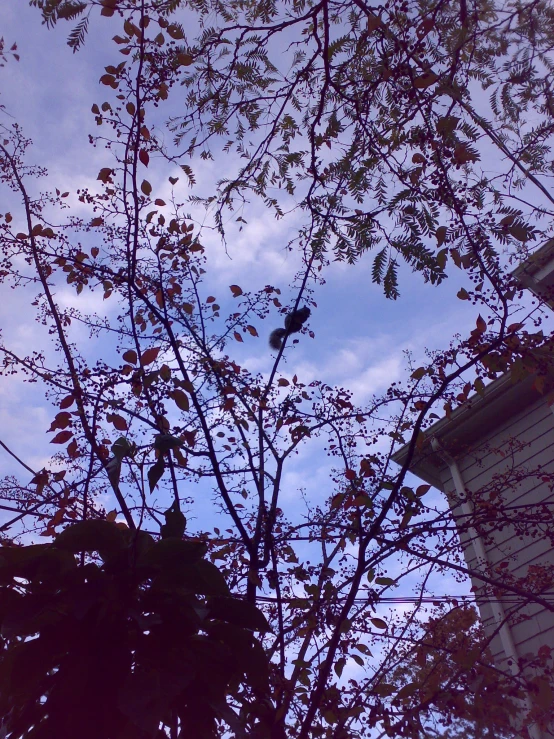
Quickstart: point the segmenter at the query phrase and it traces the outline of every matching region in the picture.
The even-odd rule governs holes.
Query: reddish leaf
[[[233,297],[237,297],[243,294],[243,292],[241,288],[237,285],[232,285],[231,284],[230,289],[233,295]]]
[[[68,411],[64,411],[58,413],[55,418],[50,427],[49,431],[53,431],[56,429],[65,429],[70,424],[71,420],[71,415]]]
[[[74,401],[74,397],[73,395],[69,395],[62,399],[58,407],[62,410],[64,410],[72,405]]]
[[[154,362],[158,355],[160,351],[160,347],[151,347],[144,352],[141,356],[140,362],[142,366],[146,366]]]
[[[141,184],[141,190],[146,196],[150,195],[152,191],[152,187],[150,183],[146,180],[142,180],[144,181]]]
[[[487,325],[484,319],[479,315],[476,322],[476,326],[477,330],[481,333],[483,333],[486,331]]]
[[[179,65],[184,66],[190,66],[193,62],[193,58],[190,54],[184,53],[179,53],[176,58]]]
[[[433,71],[429,71],[424,74],[416,77],[414,80],[414,87],[418,89],[425,89],[429,87],[435,83],[439,78]]]
[[[99,173],[97,177],[97,179],[101,181],[105,184],[108,182],[113,172],[114,171],[110,168],[102,168]]]
[[[239,342],[243,342],[243,339],[240,333],[236,332],[234,332],[234,338]]]
[[[123,359],[131,364],[135,365],[138,359],[137,354],[135,351],[130,349],[130,350],[125,351],[125,352],[122,356]]]
[[[73,437],[73,432],[69,430],[65,430],[60,432],[52,439],[50,443],[63,444]]]
[[[380,16],[370,15],[367,19],[367,29],[370,33],[372,32],[382,25],[382,21]]]
[[[179,408],[184,411],[188,411],[190,406],[188,397],[184,391],[177,389],[170,393],[170,396],[175,402],[178,407]]]
[[[139,152],[139,158],[141,162],[144,166],[148,166],[149,162],[149,155],[147,151],[143,149],[142,148]]]
[[[184,38],[184,34],[182,30],[178,25],[174,24],[170,24],[167,28],[167,32],[174,40],[179,40]]]
[[[126,419],[121,416],[113,413],[109,419],[116,429],[120,431],[125,431],[128,429],[128,425]]]
[[[109,74],[105,74],[100,77],[100,82],[105,85],[113,87],[118,85],[117,84],[114,76]]]

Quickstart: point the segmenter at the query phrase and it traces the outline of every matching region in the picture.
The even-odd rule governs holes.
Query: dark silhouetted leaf
[[[72,524],[56,537],[53,544],[56,548],[75,553],[83,551],[96,551],[100,550],[113,551],[123,547],[125,543],[122,531],[113,523],[103,520],[89,520]]]

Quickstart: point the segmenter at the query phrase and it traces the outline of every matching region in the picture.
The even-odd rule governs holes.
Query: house
[[[489,384],[481,396],[476,396],[425,431],[426,442],[413,458],[409,471],[446,494],[458,530],[477,603],[495,662],[499,668],[517,673],[521,667],[536,684],[526,701],[530,714],[553,690],[530,662],[540,654],[554,653],[554,506],[554,476],[554,398],[529,375],[516,383],[508,373]],[[552,239],[514,273],[520,283],[554,307],[554,243]],[[543,727],[526,719],[526,725],[532,739],[554,738],[554,725]],[[521,592],[500,593],[490,583],[510,580]],[[402,466],[408,453],[408,446],[403,446],[392,459]],[[530,587],[536,597],[534,601],[524,595]],[[551,715],[554,722],[554,699]]]

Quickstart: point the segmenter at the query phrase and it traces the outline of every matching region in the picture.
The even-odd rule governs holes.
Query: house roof
[[[442,491],[441,470],[446,466],[439,454],[433,451],[430,444],[433,438],[439,439],[442,445],[454,457],[462,455],[475,445],[478,440],[529,405],[542,397],[534,385],[534,376],[529,376],[514,384],[510,375],[506,374],[491,383],[486,387],[483,395],[473,395],[465,404],[454,410],[449,418],[444,417],[425,431],[426,440],[421,449],[415,452],[410,468],[411,472]],[[405,462],[409,447],[407,443],[391,457],[399,466]]]
[[[550,239],[519,266],[512,273],[521,285],[528,289],[540,298],[544,300],[554,309],[554,239]]]

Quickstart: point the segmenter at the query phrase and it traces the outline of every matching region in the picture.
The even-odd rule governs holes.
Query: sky
[[[380,287],[371,282],[372,255],[367,255],[354,266],[334,262],[326,271],[326,283],[313,294],[317,306],[309,321],[316,338],[305,336],[288,356],[287,372],[295,372],[305,381],[316,379],[352,390],[356,402],[362,403],[406,375],[406,352],[410,352],[416,367],[424,361],[424,350],[444,348],[457,333],[466,334],[475,324],[478,308],[455,297],[460,287],[467,286],[463,273],[450,265],[448,281],[437,287],[424,283],[421,276],[401,267],[399,300],[386,300]],[[49,185],[70,191],[69,201],[78,204],[74,195],[76,188],[95,184],[99,169],[110,164],[108,152],[88,146],[87,135],[95,127],[90,105],[105,99],[105,88],[97,81],[116,53],[110,37],[117,32],[112,21],[93,15],[89,36],[83,48],[75,55],[65,43],[71,25],[62,23],[51,31],[41,24],[40,14],[25,3],[0,3],[0,29],[8,48],[17,41],[20,62],[10,61],[0,72],[0,101],[5,107],[4,124],[17,119],[34,143],[28,158],[47,167]],[[226,250],[212,231],[201,232],[209,256],[211,289],[223,293],[233,283],[253,291],[269,283],[282,287],[284,302],[292,302],[295,296],[287,287],[298,266],[298,257],[284,248],[301,224],[297,213],[278,222],[257,203],[251,205],[243,229],[230,220]],[[0,424],[13,450],[34,469],[42,469],[53,450],[46,433],[53,415],[52,408],[43,396],[40,387],[23,383],[19,376],[0,381]],[[45,342],[45,331],[37,324],[24,294],[4,289],[0,296],[0,323],[6,343],[25,353]],[[299,488],[312,501],[329,494],[328,470],[330,462],[316,445],[310,454],[301,454],[293,460],[284,481],[285,499],[295,506]],[[273,360],[265,339],[277,324],[268,320],[257,326],[261,338],[249,340],[236,349],[237,360],[252,371],[269,372]],[[200,191],[223,173],[225,159],[196,167]],[[20,474],[17,462],[0,450],[0,474]],[[460,594],[469,590],[452,579],[442,578],[439,591]],[[83,296],[76,300],[73,289],[59,290],[57,299],[70,305],[83,305]],[[101,297],[89,296],[87,305],[102,311],[115,307],[102,303]],[[445,501],[437,491],[430,492],[428,502],[444,507]],[[157,182],[166,182],[171,172],[164,168]],[[91,343],[89,351],[102,352],[102,347]],[[172,112],[164,108],[162,119]]]

